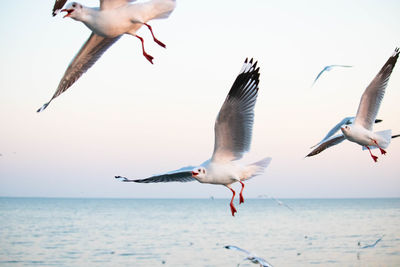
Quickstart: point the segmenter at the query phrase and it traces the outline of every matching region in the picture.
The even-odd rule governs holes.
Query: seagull
[[[187,182],[196,180],[201,183],[223,185],[230,189],[233,195],[230,204],[231,213],[233,217],[237,211],[233,204],[235,192],[230,185],[238,181],[241,185],[240,198],[239,204],[243,203],[244,199],[242,194],[244,187],[243,181],[247,180],[257,175],[262,174],[271,161],[270,157],[265,158],[257,162],[247,165],[242,165],[237,162],[250,147],[254,117],[254,108],[258,94],[259,76],[259,68],[256,68],[257,62],[253,63],[253,58],[249,61],[246,59],[240,72],[233,84],[226,98],[216,119],[214,128],[215,136],[214,152],[211,158],[197,167],[189,166],[163,174],[154,176],[144,179],[137,179],[133,180],[120,176],[115,176],[115,178],[120,179],[124,182],[149,183],[168,182]]]
[[[314,148],[314,150],[309,153],[306,157],[308,157],[316,155],[320,153],[326,149],[330,147],[338,144],[345,140],[344,134],[340,133],[336,135],[335,135],[340,129],[343,125],[350,125],[354,123],[355,117],[345,117],[342,121],[335,125],[321,141],[315,145],[310,148]],[[376,118],[375,123],[379,123],[383,121],[381,120]],[[391,137],[394,138],[394,136]]]
[[[56,91],[50,100],[36,111],[40,112],[47,108],[51,101],[67,90],[85,72],[102,56],[102,54],[125,34],[128,34],[138,38],[141,41],[143,54],[148,61],[153,64],[153,57],[145,52],[144,45],[144,39],[135,33],[144,25],[149,29],[154,41],[159,45],[165,48],[165,44],[160,41],[155,37],[151,26],[147,24],[148,20],[167,18],[171,14],[175,7],[175,0],[153,0],[131,4],[132,0],[100,0],[100,8],[92,8],[86,7],[76,2],[69,3],[64,9],[61,9],[66,1],[64,0],[56,0],[53,10],[53,16],[59,11],[68,13],[63,18],[69,17],[75,20],[83,22],[92,32],[89,38],[71,62],[60,81]]]
[[[373,244],[369,244],[361,247],[362,249],[375,247],[382,239],[384,236],[383,234],[382,237],[381,237],[374,242]],[[358,245],[361,246],[361,244],[362,243],[358,242]]]
[[[277,202],[278,205],[283,206],[291,210],[292,211],[294,211],[291,207],[279,200],[271,196],[271,200],[272,199]]]
[[[379,148],[381,154],[385,155],[387,153],[384,149],[388,147],[392,137],[391,130],[387,130],[378,132],[373,132],[372,129],[382,100],[391,74],[398,58],[400,51],[397,47],[394,52],[376,76],[365,90],[361,98],[357,113],[353,124],[342,126],[341,130],[346,139],[363,146],[363,149],[368,149],[371,156],[375,163],[377,161],[378,157],[372,154],[371,148]]]
[[[381,121],[376,119],[380,104],[383,97],[391,74],[399,55],[399,48],[396,48],[394,52],[373,80],[365,90],[361,98],[358,110],[355,117],[348,117],[344,119],[334,127],[322,141],[316,145],[317,147],[305,157],[313,156],[332,146],[339,144],[346,139],[362,146],[364,150],[368,149],[371,156],[374,161],[377,162],[378,157],[372,154],[371,149],[379,148],[381,153],[382,154],[386,154],[385,148],[387,148],[392,138],[397,138],[399,135],[392,136],[392,131],[388,130],[377,132],[372,132],[373,124]],[[332,135],[337,132],[337,128],[340,128],[342,134]]]
[[[349,68],[353,66],[345,65],[327,65],[329,66],[325,66],[319,73],[315,79],[312,85],[312,87],[324,72],[327,72],[333,69],[333,68],[340,67]]]
[[[234,246],[229,245],[224,247],[224,248],[239,251],[244,253],[248,255],[241,261],[251,260],[250,261],[255,264],[260,264],[261,267],[271,267],[273,266],[264,259],[255,255],[254,254],[236,246]],[[240,266],[240,262],[239,264],[236,266]]]

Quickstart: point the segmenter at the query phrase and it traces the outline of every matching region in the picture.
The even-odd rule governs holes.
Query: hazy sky
[[[122,183],[115,180],[114,175],[141,178],[186,166],[199,164],[211,156],[214,143],[214,120],[246,56],[257,59],[261,68],[259,99],[256,105],[252,147],[247,160],[257,160],[267,155],[273,158],[265,174],[248,181],[244,193],[246,198],[264,194],[280,197],[400,197],[400,139],[395,139],[387,150],[387,156],[380,156],[378,164],[373,162],[367,151],[361,151],[361,147],[347,141],[314,157],[305,159],[310,147],[319,141],[331,127],[344,117],[355,115],[362,92],[400,43],[400,1],[344,1],[264,1],[258,0],[236,1],[229,0],[177,1],[177,7],[169,19],[150,22],[157,36],[168,48],[164,49],[153,42],[147,29],[143,28],[137,33],[144,37],[147,52],[155,57],[153,66],[142,56],[140,43],[135,37],[125,36],[106,52],[100,60],[65,93],[56,99],[42,114],[35,111],[52,96],[67,66],[91,32],[83,24],[61,16],[51,17],[52,1],[29,1],[15,0],[3,2],[0,11],[0,125],[0,196],[121,197],[162,197],[169,198],[192,197],[230,197],[231,193],[224,187],[197,183],[144,184]],[[378,115],[384,121],[376,126],[376,130],[393,129],[394,134],[400,133],[400,64],[394,70]],[[323,66],[331,64],[354,65],[352,69],[336,69],[322,76],[314,88],[309,87]],[[87,0],[81,4],[96,6],[99,1]]]

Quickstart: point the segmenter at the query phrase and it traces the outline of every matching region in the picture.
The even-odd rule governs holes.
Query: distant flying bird
[[[92,32],[89,38],[69,65],[62,78],[58,86],[56,91],[50,100],[36,111],[41,112],[49,105],[51,101],[69,88],[85,72],[101,57],[103,53],[117,41],[124,34],[128,34],[136,37],[141,41],[143,54],[153,65],[153,57],[145,52],[143,38],[135,33],[144,25],[149,29],[156,43],[165,48],[166,46],[154,36],[151,25],[147,24],[148,20],[167,18],[171,14],[175,7],[175,0],[153,0],[130,4],[131,0],[100,0],[100,8],[89,8],[75,2],[70,3],[63,9],[61,9],[66,1],[64,0],[56,0],[53,10],[53,16],[60,10],[67,13],[64,17],[69,17],[75,20],[83,22]]]
[[[354,142],[360,145],[365,149],[368,149],[373,160],[377,162],[378,157],[372,154],[371,149],[378,147],[381,153],[382,154],[386,154],[385,148],[389,146],[392,136],[392,130],[387,130],[373,133],[372,129],[382,100],[390,77],[399,55],[399,48],[396,48],[393,54],[387,61],[379,72],[366,89],[362,95],[354,123],[350,125],[341,126],[341,130],[347,140]]]
[[[345,65],[327,65],[329,66],[325,66],[319,73],[315,79],[312,85],[312,87],[324,72],[327,72],[333,69],[333,68],[340,67],[349,68],[353,66]]]
[[[334,136],[340,129],[343,125],[350,125],[354,123],[355,117],[346,117],[340,122],[331,129],[328,133],[320,142],[310,148],[315,148],[314,150],[309,153],[306,157],[308,157],[316,155],[320,153],[326,149],[330,147],[338,144],[345,140],[344,134],[340,133]],[[376,118],[375,123],[379,123],[383,120],[377,119]]]
[[[276,202],[277,202],[278,205],[283,206],[293,211],[294,211],[290,206],[279,200],[273,197],[270,198],[272,199]]]
[[[244,187],[244,181],[261,174],[271,161],[269,157],[248,165],[241,165],[236,161],[242,158],[243,154],[249,150],[251,142],[254,117],[254,108],[258,93],[259,75],[259,68],[256,68],[257,62],[253,63],[253,58],[249,61],[246,59],[240,72],[232,86],[218,115],[214,126],[215,136],[215,140],[214,151],[212,157],[198,167],[191,166],[182,168],[178,170],[144,179],[131,180],[125,177],[117,176],[115,178],[120,179],[124,182],[149,183],[166,182],[187,182],[195,180],[201,183],[205,183],[223,185],[230,189],[233,195],[230,204],[232,216],[237,212],[233,204],[235,192],[230,185],[238,181],[242,187],[240,193],[240,203],[245,202],[242,194]]]
[[[273,266],[264,259],[255,255],[252,253],[236,246],[227,245],[229,246],[225,246],[224,248],[232,250],[235,250],[247,254],[247,256],[241,261],[246,261],[248,260],[255,264],[260,264],[261,267],[271,267]],[[240,266],[241,263],[240,263],[236,266]]]
[[[382,239],[384,236],[383,234],[382,237],[381,237],[374,242],[373,244],[369,244],[361,247],[363,249],[375,247]],[[362,243],[358,242],[358,245],[361,246],[361,244]]]
[[[373,80],[365,90],[362,96],[357,113],[354,119],[351,116],[344,119],[332,129],[328,134],[317,146],[311,153],[310,153],[305,157],[313,156],[332,146],[339,144],[346,139],[362,146],[363,150],[368,149],[372,159],[376,162],[378,157],[372,154],[371,149],[378,148],[380,149],[381,154],[386,154],[385,148],[387,148],[392,138],[398,137],[398,135],[392,136],[392,131],[388,130],[377,132],[372,132],[373,124],[380,121],[376,119],[380,104],[385,92],[390,76],[398,58],[399,52],[399,48],[396,48],[394,52]],[[333,136],[333,135],[337,130],[338,126],[343,133]]]

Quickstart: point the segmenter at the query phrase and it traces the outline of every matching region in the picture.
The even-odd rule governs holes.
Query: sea
[[[276,200],[269,198],[246,199],[244,204],[235,203],[238,211],[233,218],[230,212],[228,199],[107,199],[65,198],[21,198],[1,197],[0,202],[0,266],[239,266],[258,266],[245,259],[246,254],[241,251],[226,249],[228,245],[240,247],[264,259],[272,266],[400,266],[400,199],[284,199]]]

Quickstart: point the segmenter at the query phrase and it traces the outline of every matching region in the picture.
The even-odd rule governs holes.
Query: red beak
[[[192,176],[194,177],[198,175],[199,173],[192,171]]]
[[[67,12],[67,13],[63,18],[69,17],[74,10],[75,9],[63,9],[59,12]]]

